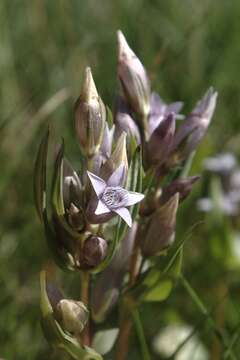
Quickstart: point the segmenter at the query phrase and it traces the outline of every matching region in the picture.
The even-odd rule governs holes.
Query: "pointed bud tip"
[[[132,50],[129,46],[125,37],[121,30],[118,30],[117,33],[118,52],[118,53],[120,61],[123,57],[130,57],[134,56],[134,52]]]
[[[86,67],[83,80],[81,92],[80,96],[82,101],[88,102],[92,99],[94,99],[98,97],[98,93],[96,87],[92,74],[91,69],[90,67]]]

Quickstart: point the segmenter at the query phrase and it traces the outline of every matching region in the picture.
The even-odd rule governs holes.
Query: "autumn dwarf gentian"
[[[90,172],[87,172],[92,185],[98,199],[98,203],[95,212],[96,215],[99,215],[108,213],[113,212],[119,215],[127,224],[130,228],[132,225],[132,221],[130,213],[126,207],[131,206],[139,202],[144,198],[143,194],[126,190],[119,186],[119,180],[122,176],[123,170],[123,165],[120,165],[113,173],[106,182],[102,179],[96,175]]]

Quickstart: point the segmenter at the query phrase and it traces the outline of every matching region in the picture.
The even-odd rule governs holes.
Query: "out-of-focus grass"
[[[8,359],[41,359],[49,357],[50,352],[43,339],[38,322],[38,273],[42,265],[48,263],[49,257],[42,232],[34,210],[32,192],[32,180],[33,164],[40,133],[50,120],[57,138],[64,134],[68,149],[77,165],[78,147],[72,140],[74,136],[72,126],[72,106],[79,90],[84,67],[90,64],[99,90],[105,102],[111,106],[116,90],[116,30],[120,27],[148,70],[154,87],[165,100],[181,100],[185,102],[187,111],[209,86],[213,85],[219,92],[219,102],[212,126],[195,159],[194,169],[198,172],[203,157],[225,148],[239,154],[240,102],[240,76],[239,69],[240,47],[239,35],[240,31],[240,1],[201,0],[171,0],[167,1],[147,0],[83,1],[1,0],[0,5],[0,156],[1,171],[0,176],[0,206],[1,212],[0,231],[0,357]],[[184,267],[199,291],[206,285],[206,274],[211,274],[208,279],[210,285],[220,279],[221,265],[217,264],[211,266],[201,255],[207,248],[208,235],[198,226],[193,232],[191,239],[186,244],[187,249]],[[166,303],[148,307],[143,315],[147,334],[150,338],[168,317],[162,320],[161,313],[169,314],[172,306],[176,309],[175,316],[193,323],[198,321],[198,314],[190,300],[184,314],[182,307],[184,295],[182,288],[177,290]],[[178,236],[183,236],[200,217],[193,210],[193,200],[189,200],[181,211]],[[234,296],[237,291],[235,286],[227,314],[226,326],[232,331],[236,319],[235,308],[239,304]],[[203,297],[212,305],[212,294],[208,287]],[[213,295],[222,291],[219,284]],[[206,345],[211,344],[210,340],[205,336]],[[189,261],[193,251],[195,261]]]

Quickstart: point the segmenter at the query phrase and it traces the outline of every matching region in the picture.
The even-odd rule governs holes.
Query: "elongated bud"
[[[114,139],[118,139],[122,132],[126,132],[128,140],[133,135],[136,140],[137,144],[140,144],[141,140],[140,139],[140,135],[139,130],[137,126],[130,113],[130,110],[128,106],[122,97],[118,97],[116,103],[114,117],[115,126]]]
[[[83,303],[79,301],[70,300],[66,299],[61,299],[57,305],[56,313],[63,328],[63,329],[73,334],[77,335],[81,333],[81,332],[84,328],[88,320],[89,314],[89,312]]]
[[[147,162],[149,166],[159,166],[163,163],[167,156],[171,147],[175,131],[175,122],[174,113],[170,113],[167,118],[162,121],[159,125],[153,132],[147,144]]]
[[[195,150],[197,146],[204,136],[207,130],[210,123],[216,106],[217,96],[217,92],[214,92],[213,88],[210,88],[204,96],[196,105],[191,114],[182,122],[177,131],[172,145],[172,153],[171,157],[169,161],[170,166],[173,166],[179,164],[189,156],[191,152]]]
[[[87,155],[90,156],[94,155],[98,150],[101,144],[105,125],[106,113],[104,105],[101,99],[98,94],[92,75],[90,68],[86,68],[82,87],[79,99],[77,101],[75,107],[75,130],[79,140],[79,142],[83,152]]]
[[[197,182],[200,178],[200,176],[194,176],[186,178],[181,178],[177,179],[168,185],[164,188],[163,188],[161,196],[159,201],[161,205],[165,204],[174,194],[179,193],[179,202],[180,202],[186,199],[186,198],[190,193],[195,182]]]
[[[123,132],[122,133],[118,140],[116,144],[116,146],[112,153],[110,157],[105,163],[101,169],[100,173],[100,177],[101,177],[105,180],[109,178],[112,173],[121,165],[125,166],[124,167],[124,170],[122,178],[118,185],[120,186],[123,185],[126,179],[128,167],[127,151],[126,146],[126,134],[127,133]]]
[[[97,266],[103,261],[106,256],[107,252],[107,243],[103,238],[95,236],[90,236],[85,240],[82,251],[80,263],[81,263],[81,268],[87,269],[89,268],[93,268]]]
[[[179,199],[179,195],[178,193],[173,196],[151,216],[149,223],[148,228],[146,235],[141,240],[141,246],[142,252],[144,256],[153,256],[158,255],[162,251],[170,246],[174,240],[176,219],[176,215],[178,207]]]
[[[150,87],[149,80],[147,76],[146,72],[142,64],[135,54],[129,46],[122,32],[118,31],[117,35],[118,39],[118,76],[120,80],[123,90],[125,96],[128,102],[132,108],[134,112],[138,114],[144,122],[140,124],[147,131],[147,117],[149,113],[150,109]]]

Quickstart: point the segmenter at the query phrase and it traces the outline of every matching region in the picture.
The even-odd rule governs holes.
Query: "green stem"
[[[183,286],[190,296],[193,301],[200,311],[204,316],[207,316],[209,323],[213,329],[216,337],[218,338],[223,345],[225,349],[229,349],[229,355],[228,355],[231,360],[237,360],[236,356],[235,355],[231,349],[228,340],[221,329],[218,328],[215,324],[214,320],[206,307],[195,291],[183,275],[180,275],[180,280]]]
[[[81,300],[88,309],[89,297],[89,273],[84,271],[83,271],[81,273]],[[82,338],[83,344],[89,346],[91,342],[90,337],[90,330],[89,321],[88,321],[81,335],[82,335]]]
[[[136,309],[134,309],[132,313],[133,318],[135,326],[139,341],[141,349],[142,355],[142,359],[145,360],[149,360],[151,359],[150,356],[146,340],[139,313],[140,312]]]

